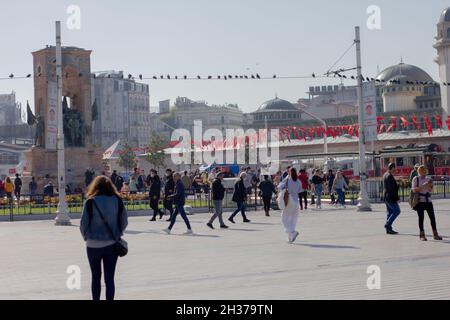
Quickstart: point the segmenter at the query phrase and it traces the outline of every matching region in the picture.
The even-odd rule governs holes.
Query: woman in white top
[[[284,226],[285,230],[288,235],[288,239],[289,243],[293,243],[295,241],[299,234],[296,230],[296,226],[298,217],[299,209],[299,199],[298,195],[302,192],[302,187],[295,168],[291,168],[287,177],[279,184],[278,188],[281,192],[281,190],[286,190],[289,194],[289,200],[287,206],[283,209],[282,216],[282,222]]]
[[[433,231],[433,236],[435,240],[442,240],[442,237],[439,236],[437,229],[435,216],[434,212],[434,208],[431,199],[431,192],[433,188],[433,184],[432,180],[426,177],[427,171],[423,165],[418,168],[418,176],[414,177],[412,181],[412,190],[417,193],[419,193],[419,201],[418,205],[414,208],[417,212],[419,217],[420,241],[428,241],[425,235],[424,226],[424,212],[427,211],[431,224]]]

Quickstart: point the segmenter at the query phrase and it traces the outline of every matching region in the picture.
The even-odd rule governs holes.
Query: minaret
[[[441,93],[441,104],[443,111],[444,127],[445,125],[445,121],[450,113],[450,86],[443,85],[443,83],[450,83],[450,65],[449,61],[450,55],[450,8],[446,8],[442,13],[439,21],[437,25],[437,31],[436,42],[433,46],[437,51],[437,56],[434,61],[438,64],[439,68],[439,73],[441,85],[440,87]]]

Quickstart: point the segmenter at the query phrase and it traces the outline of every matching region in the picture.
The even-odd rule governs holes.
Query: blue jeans
[[[392,228],[392,225],[398,216],[400,215],[401,211],[398,203],[390,203],[386,202],[387,212],[387,221],[385,227],[388,228]]]
[[[338,200],[337,202],[342,205],[345,205],[344,194],[343,189],[336,189],[336,193],[338,194]]]
[[[319,207],[321,204],[321,199],[323,190],[323,186],[322,184],[318,184],[316,185],[315,186],[315,193],[317,197],[316,203]]]
[[[241,212],[244,220],[247,220],[247,218],[245,214],[245,202],[237,202],[237,208],[230,217],[232,219],[240,212]]]
[[[176,221],[177,214],[180,213],[180,214],[186,225],[189,230],[191,229],[191,226],[184,209],[184,206],[180,204],[176,204],[175,206],[175,210],[172,215],[171,217],[171,221],[169,226],[169,230],[171,230]]]
[[[87,254],[92,276],[91,288],[93,300],[100,300],[101,290],[101,277],[102,273],[101,266],[103,260],[104,277],[106,289],[106,300],[114,300],[115,290],[115,285],[114,280],[115,270],[118,258],[117,254],[114,250],[114,245],[102,248],[91,248],[87,247]]]

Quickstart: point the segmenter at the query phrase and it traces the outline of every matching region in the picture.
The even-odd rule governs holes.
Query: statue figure
[[[36,117],[36,121],[35,140],[35,146],[40,147],[44,147],[45,143],[44,144],[45,129],[45,125],[43,116],[39,115]]]

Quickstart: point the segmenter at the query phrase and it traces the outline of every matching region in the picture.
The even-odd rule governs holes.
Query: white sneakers
[[[188,229],[185,233],[184,231],[184,235],[192,235],[193,233],[194,232],[190,229]],[[169,235],[171,232],[171,230],[167,228],[162,230],[167,233]]]

